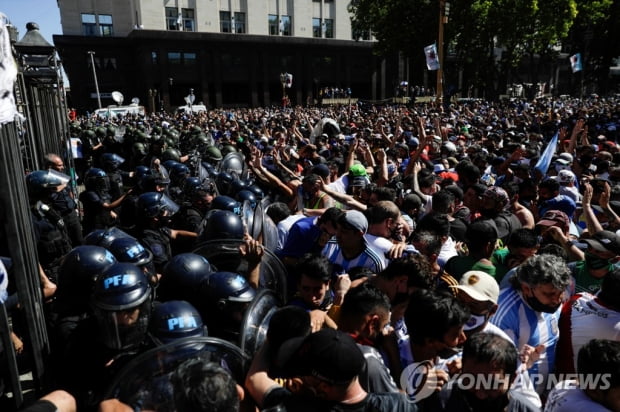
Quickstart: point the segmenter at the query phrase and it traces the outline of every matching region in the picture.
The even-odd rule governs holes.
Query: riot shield
[[[264,289],[258,293],[245,313],[240,333],[240,349],[251,358],[262,345],[265,340],[270,320],[273,314],[282,304],[277,295],[272,290]]]
[[[254,213],[253,220],[253,225],[248,227],[248,232],[253,239],[257,240],[262,241],[261,234],[262,236],[262,225],[264,213],[264,208],[261,200],[257,205],[253,212]]]
[[[278,243],[278,233],[277,226],[269,216],[263,211],[262,222],[262,242],[264,246],[268,249],[273,251],[277,249]]]
[[[232,152],[225,155],[218,167],[218,172],[224,172],[229,173],[240,178],[245,178],[244,174],[246,167],[243,154],[238,152]]]
[[[241,255],[239,251],[239,245],[244,241],[228,239],[226,240],[216,239],[204,242],[198,245],[193,252],[204,257],[214,266],[220,271],[227,271],[239,273],[243,275],[247,274],[248,267],[248,263]],[[260,271],[259,288],[273,290],[282,302],[287,302],[287,272],[285,267],[281,260],[269,249],[265,247],[264,254],[260,266]]]
[[[249,359],[240,348],[226,341],[211,337],[191,337],[177,340],[168,344],[154,348],[138,356],[128,363],[117,375],[114,381],[108,388],[105,395],[105,399],[115,398],[139,410],[151,410],[159,412],[171,412],[175,411],[172,385],[170,381],[170,377],[177,367],[188,359],[202,359],[208,362],[213,362],[229,371],[238,384],[243,385],[248,365]]]
[[[242,205],[241,214],[242,220],[246,229],[246,232],[252,236],[253,233],[252,230],[254,223],[254,210],[251,206],[250,201],[245,200]]]

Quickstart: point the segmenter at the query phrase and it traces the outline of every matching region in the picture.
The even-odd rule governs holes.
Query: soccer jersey
[[[604,306],[596,296],[588,293],[582,293],[573,296],[570,300],[565,303],[562,309],[559,326],[560,330],[560,337],[557,354],[558,358],[557,372],[566,373],[574,373],[576,369],[577,355],[580,348],[594,338],[620,341],[620,312]]]
[[[559,382],[553,389],[548,396],[544,411],[547,412],[580,412],[584,411],[593,412],[610,412],[610,410],[592,400],[583,390],[579,388],[577,381],[573,380]]]
[[[322,254],[324,256],[336,267],[343,270],[347,274],[351,268],[360,267],[365,267],[369,269],[375,274],[381,272],[385,267],[383,262],[376,252],[366,245],[366,248],[357,256],[351,259],[346,259],[343,254],[342,251],[335,238],[331,238],[327,243],[323,249]]]
[[[540,357],[529,370],[530,376],[539,374],[546,378],[553,371],[555,363],[555,352],[559,334],[558,324],[560,313],[560,308],[553,313],[537,312],[532,309],[524,299],[521,293],[513,288],[501,289],[498,301],[498,311],[491,317],[490,321],[504,331],[512,340],[519,350],[526,344],[535,347],[539,345],[544,345],[546,349]],[[544,380],[538,379],[537,390],[540,394],[544,387]]]
[[[589,274],[587,266],[585,260],[584,261],[572,262],[568,264],[568,266],[575,281],[575,292],[578,293],[584,292],[591,293],[596,293],[600,288],[603,278],[597,278],[593,277]]]

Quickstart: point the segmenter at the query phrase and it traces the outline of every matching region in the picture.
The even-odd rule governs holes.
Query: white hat
[[[570,153],[564,152],[565,153],[561,153],[556,161],[558,163],[564,164],[565,165],[569,165],[573,163],[573,157]]]
[[[571,170],[565,169],[558,171],[557,179],[560,184],[566,184],[575,183],[576,181],[576,176]]]
[[[462,277],[458,286],[454,286],[461,290],[473,299],[480,302],[490,301],[497,304],[499,296],[499,286],[495,278],[484,272],[480,271],[467,271]]]

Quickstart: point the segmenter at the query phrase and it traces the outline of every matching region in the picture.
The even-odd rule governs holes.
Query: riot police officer
[[[30,208],[40,264],[47,276],[56,282],[56,275],[59,264],[60,258],[71,250],[71,243],[65,228],[62,216],[50,206],[50,194],[59,190],[70,181],[70,177],[53,170],[39,171],[32,172],[26,176],[26,184],[29,196]]]
[[[65,226],[73,247],[81,245],[83,241],[82,229],[78,210],[77,209],[77,203],[68,185],[58,191],[54,192],[50,192],[50,206],[60,214],[64,222]],[[65,173],[65,166],[61,157],[53,153],[49,153],[44,156],[45,168],[54,170],[61,173]]]
[[[116,200],[122,196],[124,192],[124,181],[128,181],[129,174],[120,170],[120,165],[126,162],[124,158],[115,153],[102,153],[100,160],[101,168],[105,171],[108,177],[109,185],[109,192],[112,201]]]
[[[116,263],[103,272],[96,280],[90,300],[94,316],[82,320],[72,334],[65,350],[60,378],[61,387],[71,393],[78,401],[78,410],[93,410],[103,398],[104,391],[121,368],[143,350],[152,308],[152,289],[146,277],[138,267],[129,263]]]

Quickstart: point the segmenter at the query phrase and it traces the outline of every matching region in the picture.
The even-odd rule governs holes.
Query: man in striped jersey
[[[545,385],[545,381],[548,374],[553,372],[555,361],[555,350],[559,335],[558,323],[560,314],[560,307],[564,297],[564,292],[570,281],[570,271],[562,259],[556,256],[545,254],[533,256],[518,267],[511,287],[501,290],[498,302],[499,308],[490,321],[508,334],[518,348],[523,352],[535,352],[540,354],[539,358],[529,369],[530,376],[536,376],[536,390],[541,394]]]
[[[364,237],[368,227],[368,222],[364,214],[358,211],[352,210],[345,213],[339,219],[337,223],[337,229],[335,238],[330,239],[321,253],[334,265],[334,275],[340,275],[344,273],[348,273],[351,268],[360,267],[365,267],[370,269],[373,273],[377,273],[381,271],[385,268],[383,261],[373,249],[371,249]]]

